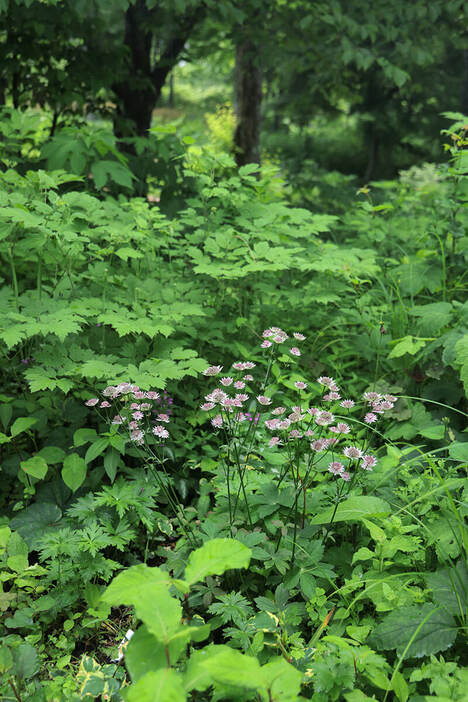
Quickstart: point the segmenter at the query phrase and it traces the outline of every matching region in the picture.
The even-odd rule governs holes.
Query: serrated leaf
[[[256,689],[264,686],[261,674],[261,669],[257,659],[243,654],[239,651],[230,648],[224,645],[211,645],[198,652],[187,672],[185,685],[187,689],[205,689],[196,683],[203,680],[203,687],[208,682],[250,689]]]
[[[203,546],[190,554],[185,574],[185,579],[189,585],[202,580],[209,575],[220,575],[229,569],[238,568],[247,568],[249,564],[251,555],[251,550],[240,542],[233,539],[225,538],[219,538],[206,542]]]
[[[398,341],[398,342],[388,355],[388,358],[397,358],[402,356],[406,354],[414,355],[426,345],[426,340],[416,338],[412,336],[407,336]]]
[[[130,258],[135,259],[143,257],[143,254],[135,249],[128,247],[121,247],[115,251],[115,255],[126,262]]]
[[[339,504],[333,519],[334,522],[353,521],[375,516],[387,516],[391,511],[390,505],[380,498],[372,496],[353,496],[344,501]],[[332,519],[335,507],[331,507],[310,520],[312,524],[328,524]]]
[[[409,606],[398,609],[390,613],[374,630],[370,639],[370,645],[378,650],[386,650],[395,649],[401,655],[411,640],[413,640],[406,654],[407,657],[419,657],[431,655],[447,649],[454,643],[457,633],[457,627],[452,616],[442,609],[430,603],[426,603],[421,606]]]
[[[431,336],[440,331],[441,328],[445,326],[450,322],[452,307],[451,303],[445,302],[437,302],[424,305],[415,305],[409,312],[410,315],[420,318],[420,333],[424,335]]]
[[[155,672],[149,672],[129,688],[125,693],[125,698],[126,702],[186,702],[186,695],[181,674],[170,668],[163,668]]]
[[[138,629],[132,638],[127,648],[125,655],[125,661],[133,682],[141,678],[147,673],[153,671],[158,668],[164,668],[167,664],[167,655],[172,665],[175,665],[182,652],[186,647],[190,639],[190,627],[185,627],[167,643],[159,640],[147,630],[146,626],[142,625]]]
[[[15,667],[15,674],[22,680],[31,678],[39,671],[39,658],[35,649],[28,643],[21,643],[18,647],[13,649],[12,651]]]
[[[464,462],[468,462],[468,442],[455,441],[449,446],[448,450],[450,457],[456,460]]]
[[[10,527],[19,532],[30,548],[34,548],[38,543],[44,534],[60,520],[62,513],[57,505],[49,502],[43,502],[39,503],[34,503],[17,514],[10,522]]]
[[[428,573],[426,576],[426,583],[431,590],[433,599],[451,614],[457,616],[463,617],[466,615],[468,596],[468,569],[466,564],[463,560],[459,560],[455,567],[450,567],[442,569],[434,573]]]
[[[150,568],[143,564],[132,567],[116,576],[102,596],[103,601],[113,606],[134,605],[137,617],[143,621],[149,632],[159,640],[167,643],[179,628],[182,615],[182,609],[180,603],[169,594],[170,579],[169,575],[158,568]]]

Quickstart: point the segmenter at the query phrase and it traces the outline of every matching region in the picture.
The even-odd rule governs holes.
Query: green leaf
[[[439,424],[434,423],[427,426],[422,426],[417,427],[418,431],[420,435],[433,440],[439,440],[444,438],[445,432],[445,425],[441,423]]]
[[[146,627],[142,624],[136,632],[129,643],[125,652],[125,661],[130,674],[133,681],[137,681],[147,673],[153,671],[158,668],[164,668],[167,664],[167,656],[174,667],[181,654],[190,639],[190,627],[187,626],[176,634],[167,644],[163,642],[150,633]]]
[[[39,659],[36,650],[28,643],[22,643],[17,648],[13,649],[12,653],[15,665],[15,674],[22,680],[28,679],[34,676],[39,670]]]
[[[456,460],[464,462],[468,462],[468,442],[455,441],[449,446],[448,450],[450,457]]]
[[[132,685],[126,690],[121,693],[126,702],[186,702],[186,695],[181,674],[170,668],[165,668],[154,672],[149,672],[136,683]]]
[[[117,469],[120,459],[120,453],[110,446],[104,457],[104,467],[107,474],[112,483],[113,483],[116,475]]]
[[[403,356],[405,354],[415,355],[416,353],[426,345],[426,340],[416,338],[412,336],[406,336],[398,341],[398,342],[392,350],[388,355],[388,358],[395,358]]]
[[[403,676],[399,671],[395,671],[393,675],[392,688],[396,696],[400,702],[407,702],[409,695],[409,691],[408,686]]]
[[[13,529],[17,530],[24,539],[30,548],[34,548],[38,543],[44,534],[60,520],[62,513],[57,505],[49,502],[40,502],[31,505],[20,512],[11,520],[9,526]]]
[[[26,431],[35,424],[37,423],[37,418],[33,417],[20,417],[12,424],[11,429],[11,437],[14,437],[21,433]]]
[[[179,628],[182,615],[182,609],[180,603],[168,593],[171,581],[169,575],[158,568],[151,568],[143,564],[132,567],[116,576],[102,596],[102,600],[111,606],[134,605],[136,615],[144,622],[149,632],[153,634],[157,639],[167,643]]]
[[[207,542],[200,548],[195,551],[190,555],[185,573],[185,579],[189,585],[202,580],[209,575],[222,575],[226,570],[236,568],[247,568],[249,564],[251,555],[251,550],[240,542],[233,539],[225,538],[218,538]]]
[[[240,176],[246,176],[259,171],[259,165],[254,163],[252,163],[241,166],[238,171]]]
[[[122,247],[115,251],[115,255],[117,255],[122,260],[126,261],[130,258],[136,259],[138,258],[142,258],[143,254],[135,249],[128,247]]]
[[[372,496],[353,496],[344,501],[339,504],[333,521],[338,522],[358,520],[375,516],[387,516],[391,511],[390,505],[380,498]],[[329,524],[333,517],[334,507],[331,507],[310,520],[312,524]]]
[[[415,305],[409,312],[410,315],[419,317],[420,321],[419,326],[420,333],[428,336],[432,336],[445,326],[450,323],[452,307],[451,303],[445,302],[436,302],[423,305]]]
[[[4,644],[0,644],[0,674],[4,674],[11,668],[13,664],[13,660],[11,652],[9,648]]]
[[[199,652],[192,665],[188,668],[185,680],[186,689],[204,689],[209,679],[213,683],[251,689],[257,689],[264,686],[259,663],[257,659],[223,645],[209,645]]]
[[[269,693],[269,699],[276,700],[283,702],[295,702],[299,695],[303,674],[281,657],[262,666],[261,671],[263,681]]]
[[[426,603],[421,606],[411,606],[403,607],[392,612],[374,630],[369,641],[370,645],[380,650],[395,649],[401,655],[406,648],[410,641],[412,641],[405,657],[419,657],[431,655],[448,648],[454,643],[457,633],[457,628],[453,617],[448,613],[430,603]]]
[[[79,447],[85,444],[94,441],[98,435],[94,429],[86,428],[76,430],[73,436],[74,446]]]
[[[101,437],[94,441],[88,449],[85,456],[85,460],[86,464],[90,462],[96,458],[103,453],[109,444],[109,439],[105,437]]]
[[[13,412],[13,408],[11,403],[7,404],[0,404],[0,419],[2,423],[4,429],[6,430],[10,421]]]
[[[438,571],[434,573],[428,573],[425,578],[427,585],[432,591],[432,598],[451,614],[457,616],[464,618],[466,616],[468,595],[468,568],[463,559],[460,559],[455,567],[449,567]]]
[[[80,487],[86,478],[87,468],[85,460],[76,453],[72,453],[65,458],[61,474],[66,485],[74,492]]]
[[[37,455],[20,463],[22,469],[28,474],[38,479],[43,479],[47,473],[48,467],[46,462],[41,456]]]
[[[54,465],[60,463],[64,460],[65,455],[65,451],[59,447],[53,446],[46,446],[41,449],[38,455],[44,459],[48,465]]]

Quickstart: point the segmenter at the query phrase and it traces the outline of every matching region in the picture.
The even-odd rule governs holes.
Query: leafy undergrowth
[[[38,132],[26,169],[17,133],[9,139],[0,180],[0,253],[3,279],[0,291],[2,495],[0,525],[0,692],[5,700],[265,700],[461,702],[467,698],[466,613],[468,590],[466,507],[468,344],[466,289],[466,140],[462,121],[451,129],[450,164],[404,173],[399,181],[360,190],[354,203],[329,216],[290,206],[275,169],[235,168],[229,155],[181,145],[172,129],[158,144],[177,160],[177,173],[160,191],[170,206],[125,194],[133,181],[131,164],[120,158],[103,130],[82,132],[90,162],[80,165],[77,136],[61,133],[61,151],[43,150]]]

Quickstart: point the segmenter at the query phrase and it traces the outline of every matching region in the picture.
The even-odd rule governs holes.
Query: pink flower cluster
[[[138,445],[144,444],[146,435],[153,434],[159,441],[169,438],[169,432],[164,425],[170,422],[171,405],[173,401],[164,389],[164,399],[155,391],[142,391],[139,386],[128,383],[121,383],[115,386],[110,385],[103,390],[102,396],[110,399],[101,400],[97,398],[91,398],[85,402],[85,406],[107,409],[112,407],[112,402],[119,402],[118,413],[113,416],[110,424],[117,425],[122,425],[128,432],[130,439]],[[156,422],[152,424],[151,417],[152,413],[156,414]],[[160,404],[158,408],[154,410],[154,403]]]
[[[262,336],[264,340],[261,344],[261,348],[269,348],[276,344],[281,344],[285,342],[289,339],[289,335],[279,327],[273,326],[263,331]],[[303,341],[307,338],[302,333],[294,332],[292,336],[296,341]],[[290,353],[294,356],[301,357],[301,352],[299,348],[295,346],[290,348]]]
[[[241,379],[234,373],[219,379],[219,386],[206,395],[201,409],[208,412],[213,411],[211,423],[214,428],[225,427],[236,435],[236,428],[239,423],[247,420],[255,425],[263,426],[274,434],[268,440],[268,447],[282,446],[290,442],[301,442],[306,452],[308,445],[313,453],[332,452],[332,459],[328,467],[329,472],[345,481],[350,481],[356,468],[371,471],[378,461],[375,457],[366,453],[364,448],[351,444],[352,428],[375,423],[384,412],[392,409],[397,399],[394,395],[368,391],[362,396],[366,407],[365,412],[354,420],[343,421],[339,411],[346,410],[347,414],[361,410],[363,403],[342,396],[341,390],[334,378],[320,375],[315,381],[323,388],[322,406],[312,407],[297,405],[288,408],[281,405],[276,406],[271,393],[254,393],[248,385],[253,382],[253,375],[243,375]],[[280,328],[273,326],[263,330],[261,348],[270,348],[274,351],[289,340],[304,341],[306,336],[296,331],[291,336]],[[303,380],[294,380],[294,387],[303,398],[307,398],[308,383]],[[255,363],[238,361],[232,365],[233,371],[242,372],[255,367]],[[255,403],[261,414],[257,413],[254,417],[243,409],[246,402]],[[222,366],[217,365],[209,367],[204,373],[207,377],[221,374]],[[301,356],[299,348],[292,346],[288,351],[294,356]],[[232,390],[246,390],[241,393]]]

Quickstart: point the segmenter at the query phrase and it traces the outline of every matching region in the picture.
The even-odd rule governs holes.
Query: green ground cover
[[[4,700],[265,700],[461,702],[467,699],[466,634],[468,589],[466,503],[468,357],[467,236],[468,167],[465,119],[452,113],[440,142],[443,162],[411,166],[396,179],[362,183],[311,153],[298,170],[290,165],[298,134],[265,141],[265,165],[236,167],[231,153],[233,121],[229,96],[200,72],[202,103],[188,119],[183,66],[175,79],[175,107],[156,111],[150,138],[134,140],[135,152],[123,154],[106,120],[71,124],[51,137],[48,111],[3,109],[0,125],[3,147],[0,180],[0,323],[2,492],[0,499],[0,694]],[[332,142],[343,116],[326,127],[310,126],[315,139]],[[150,195],[138,189],[146,174]]]

